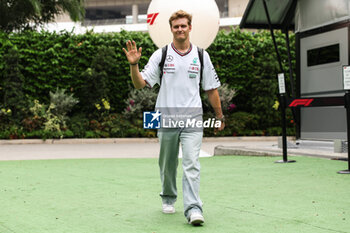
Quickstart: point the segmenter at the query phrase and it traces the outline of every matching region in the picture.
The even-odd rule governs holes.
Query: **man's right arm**
[[[141,73],[140,73],[138,64],[133,64],[135,65],[130,64],[130,70],[132,82],[135,88],[137,89],[141,89],[146,86],[146,83],[142,77]]]

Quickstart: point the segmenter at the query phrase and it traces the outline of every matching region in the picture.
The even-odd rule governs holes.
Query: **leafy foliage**
[[[84,4],[84,0],[0,0],[0,29],[6,32],[11,32],[14,30],[19,30],[31,28],[35,27],[39,25],[53,21],[56,15],[66,12],[68,13],[73,21],[78,21],[83,19],[85,13]]]
[[[222,110],[224,114],[228,114],[227,113],[235,108],[235,106],[232,102],[233,99],[236,94],[236,92],[234,89],[230,88],[228,84],[227,83],[223,83],[218,89],[219,95],[220,97]],[[202,96],[202,103],[204,111],[207,112],[211,111],[212,108],[211,107],[208,99],[208,95],[204,94]],[[213,114],[212,117],[215,117],[215,114]]]
[[[62,89],[57,89],[56,92],[50,92],[50,105],[48,110],[52,115],[57,116],[57,117],[62,124],[62,126],[66,127],[66,123],[65,122],[67,118],[67,114],[72,108],[75,105],[79,102],[76,98],[73,97],[73,94],[65,94],[66,90]]]
[[[155,109],[155,105],[158,93],[158,89],[143,88],[143,89],[136,90],[138,89],[132,89],[129,94],[128,98],[126,99],[125,103],[127,106],[124,110],[123,112],[124,116],[130,119],[142,119],[144,110],[145,111],[152,111]]]
[[[97,48],[96,56],[91,60],[91,66],[85,70],[82,74],[82,80],[84,80],[80,90],[78,90],[82,104],[81,105],[82,109],[86,112],[92,111],[97,101],[109,96],[111,91],[113,91],[113,81],[108,79],[113,77],[115,64],[115,57],[116,57],[114,49],[110,47],[101,46]]]
[[[55,93],[50,92],[50,103],[48,107],[42,104],[38,100],[34,100],[33,106],[30,109],[32,116],[27,118],[23,120],[23,124],[28,131],[39,130],[43,129],[45,133],[45,136],[63,137],[62,130],[67,128],[66,122],[67,118],[67,114],[75,104],[77,104],[79,101],[73,97],[73,94],[66,94],[64,89],[57,89]]]
[[[50,92],[65,89],[65,95],[74,95],[79,102],[73,106],[70,113],[66,113],[66,128],[59,122],[62,136],[74,137],[114,137],[155,136],[153,131],[142,130],[142,112],[154,109],[157,90],[144,89],[140,91],[134,90],[131,83],[129,66],[122,50],[127,40],[135,40],[143,49],[139,67],[144,66],[156,48],[148,34],[135,32],[107,33],[97,34],[92,31],[77,35],[66,32],[56,33],[28,31],[10,34],[0,31],[0,106],[6,113],[9,108],[12,115],[1,113],[0,118],[1,137],[19,138],[24,137],[41,137],[44,123],[48,119],[39,114],[35,118],[29,109],[34,100],[40,101],[47,114],[51,101]],[[256,33],[245,32],[235,28],[228,32],[220,31],[215,41],[207,50],[215,67],[223,87],[220,90],[228,128],[220,135],[266,135],[275,134],[280,126],[280,118],[279,111],[273,108],[278,97],[277,74],[280,72],[270,34],[264,31]],[[287,72],[287,56],[283,34],[277,32],[276,36],[279,49],[282,55],[283,67]],[[291,47],[294,48],[294,35],[290,35]],[[212,111],[211,107],[205,106],[205,113]],[[57,116],[56,108],[49,111]],[[206,136],[213,135],[211,130]],[[292,48],[292,57],[296,56]],[[288,72],[286,83],[289,83]],[[292,123],[288,126],[293,127]]]
[[[24,114],[25,110],[26,102],[24,96],[23,89],[24,77],[21,71],[22,66],[20,63],[20,55],[15,46],[9,49],[7,54],[5,54],[3,58],[4,64],[3,75],[1,81],[1,92],[3,100],[3,106],[10,109],[14,118],[18,119]]]
[[[237,91],[234,101],[236,107],[235,112],[244,112],[255,115],[256,124],[247,127],[248,129],[255,130],[265,130],[271,127],[280,127],[280,112],[273,108],[274,103],[278,98],[278,87],[277,74],[283,72],[280,71],[272,39],[270,33],[266,31],[262,31],[257,33],[244,32],[238,29],[235,29],[228,33],[220,32],[213,44],[208,49],[214,65],[222,83],[227,83],[229,86]],[[290,79],[288,69],[288,59],[284,35],[276,30],[275,34],[279,52],[281,56],[287,84],[290,83]],[[293,59],[295,56],[295,37],[292,33],[290,40],[292,50],[291,53]],[[295,58],[292,62],[294,74],[295,74]]]

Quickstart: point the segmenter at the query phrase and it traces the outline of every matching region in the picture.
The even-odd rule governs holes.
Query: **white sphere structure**
[[[147,14],[147,22],[150,35],[154,43],[160,48],[172,42],[173,36],[170,30],[169,19],[173,13],[179,10],[183,10],[191,14],[192,14],[192,30],[190,34],[190,41],[199,47],[206,49],[214,40],[219,29],[219,11],[216,2],[213,0],[152,0],[149,6]]]

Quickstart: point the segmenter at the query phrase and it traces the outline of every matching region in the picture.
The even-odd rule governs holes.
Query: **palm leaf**
[[[34,10],[35,14],[39,15],[40,17],[41,13],[41,2],[38,0],[27,0],[32,6]]]
[[[58,0],[57,3],[58,5],[62,10],[63,11],[69,14],[71,19],[74,21],[79,21],[83,20],[85,15],[84,0]]]

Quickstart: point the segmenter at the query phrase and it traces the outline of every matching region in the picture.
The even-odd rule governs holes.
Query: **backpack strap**
[[[198,48],[198,54],[201,66],[200,69],[200,82],[201,82],[203,74],[203,70],[204,64],[203,59],[204,61],[203,56],[204,52],[203,48]]]
[[[160,70],[160,85],[161,83],[163,74],[163,70],[166,57],[167,53],[167,48],[168,46],[167,45],[163,47],[162,50],[162,56],[161,60],[159,64]]]

